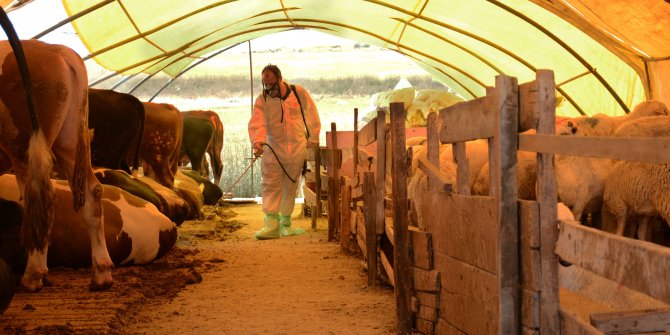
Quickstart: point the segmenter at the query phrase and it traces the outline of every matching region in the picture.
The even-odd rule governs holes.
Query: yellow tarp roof
[[[484,95],[486,86],[493,86],[495,75],[503,73],[517,77],[522,82],[533,80],[536,68],[553,69],[560,93],[568,100],[559,111],[567,115],[605,113],[619,116],[628,108],[667,87],[668,77],[663,70],[670,68],[662,58],[670,56],[670,5],[662,1],[584,0],[523,1],[467,0],[400,0],[392,1],[370,0],[287,0],[261,1],[115,0],[61,0],[70,17],[98,4],[98,9],[73,21],[73,25],[95,61],[108,69],[126,74],[164,72],[174,77],[200,56],[260,36],[295,28],[312,29],[341,37],[395,50],[410,57],[435,77],[468,99]]]

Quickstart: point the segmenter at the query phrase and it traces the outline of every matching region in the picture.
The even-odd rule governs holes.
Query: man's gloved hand
[[[259,157],[261,156],[263,152],[263,148],[262,146],[263,142],[257,142],[253,144],[253,153],[255,157]]]

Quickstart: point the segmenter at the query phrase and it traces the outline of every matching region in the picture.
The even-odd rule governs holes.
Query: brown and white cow
[[[175,175],[174,189],[180,197],[186,201],[189,205],[191,210],[187,219],[195,219],[204,220],[205,218],[202,208],[204,204],[204,197],[203,193],[204,185],[202,188],[191,178],[187,176],[179,170]]]
[[[103,185],[102,205],[105,213],[103,220],[106,244],[111,258],[115,265],[147,264],[167,253],[176,244],[177,234],[176,226],[152,204],[114,186]],[[50,180],[56,194],[55,215],[51,233],[51,240],[48,256],[48,265],[55,266],[81,267],[91,263],[89,250],[90,244],[86,222],[74,211],[70,186],[65,181]],[[18,203],[20,195],[14,175],[6,174],[0,177],[0,198]]]
[[[28,266],[20,282],[26,290],[35,291],[42,287],[42,278],[48,271],[46,258],[49,245],[49,237],[54,211],[54,193],[50,178],[54,170],[63,178],[67,179],[72,188],[73,208],[87,224],[87,230],[90,235],[91,245],[93,276],[90,288],[94,290],[105,289],[112,285],[111,269],[113,265],[107,250],[102,222],[103,210],[101,203],[102,187],[95,177],[91,167],[89,136],[87,125],[88,105],[87,72],[82,60],[72,49],[59,45],[51,45],[35,40],[22,41],[32,79],[38,124],[31,121],[14,53],[7,41],[0,42],[0,153],[0,175],[13,167],[26,209],[22,231],[22,239],[29,252]],[[41,128],[31,128],[36,125]]]
[[[183,122],[181,112],[173,105],[161,103],[143,102],[145,110],[145,129],[142,140],[141,151],[141,157],[143,164],[144,175],[145,175],[155,180],[164,186],[172,188],[179,161],[179,156],[182,139]]]
[[[223,168],[223,163],[221,158],[224,142],[224,128],[219,116],[217,113],[209,110],[194,110],[190,111],[186,111],[182,113],[185,117],[193,118],[206,119],[210,121],[214,127],[214,135],[211,143],[207,150],[210,160],[214,177],[214,184],[219,185],[220,180]]]
[[[190,209],[189,205],[177,195],[175,191],[161,185],[154,180],[144,176],[133,177],[126,172],[121,170],[117,170],[98,168],[95,171],[96,176],[101,183],[114,186],[119,188],[138,197],[151,203],[159,209],[159,211],[172,220],[177,226],[181,225],[188,216]]]

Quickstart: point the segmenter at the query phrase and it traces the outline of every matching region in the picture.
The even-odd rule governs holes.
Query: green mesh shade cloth
[[[670,40],[670,5],[662,1],[584,0],[525,1],[463,0],[397,0],[393,1],[359,0],[190,1],[186,0],[61,0],[70,17],[105,1],[103,6],[73,21],[75,29],[97,63],[108,69],[125,74],[164,72],[174,77],[200,56],[254,38],[290,29],[310,29],[397,51],[411,58],[437,80],[446,84],[467,99],[483,96],[487,86],[494,86],[494,76],[502,73],[517,77],[520,83],[533,80],[535,69],[552,69],[561,94],[565,99],[558,111],[562,115],[597,114],[622,115],[631,106],[652,97],[667,101],[664,95],[670,88],[669,66],[665,57],[670,56],[670,43],[659,43]]]

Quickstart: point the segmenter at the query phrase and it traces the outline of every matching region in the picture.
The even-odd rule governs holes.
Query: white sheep
[[[594,213],[600,210],[602,206],[605,179],[612,170],[613,164],[610,159],[567,156],[563,156],[557,155],[555,159],[557,191],[559,200],[571,208],[573,214],[576,221],[580,221],[583,213]]]
[[[602,196],[604,188],[604,180],[611,170],[612,166],[611,160],[603,159],[555,155],[556,180],[558,199],[571,209],[575,220],[579,221],[584,213],[592,213],[600,210],[602,203]],[[518,152],[517,159],[517,173],[518,195],[519,199],[528,200],[536,200],[536,194],[537,168],[536,153]],[[477,179],[473,186],[473,194],[480,195],[489,195],[489,165],[485,164],[479,172]]]
[[[536,200],[535,186],[537,177],[536,170],[536,157],[535,153],[519,151],[517,154],[517,172],[518,198],[524,200]],[[476,176],[472,188],[472,193],[475,195],[489,195],[490,182],[489,167],[488,160],[475,174]]]
[[[612,171],[606,179],[603,198],[604,202],[603,211],[607,211],[616,217],[616,234],[623,235],[628,217],[635,214],[642,215],[642,220],[638,228],[638,237],[645,240],[646,232],[649,220],[655,216],[661,216],[666,222],[670,222],[670,164],[658,164],[642,162],[622,161],[615,165]]]
[[[648,239],[647,229],[649,220],[654,217],[660,215],[666,222],[670,222],[670,197],[668,191],[670,191],[670,164],[658,164],[642,162],[622,161],[617,163],[605,182],[604,197],[604,210],[613,215],[616,221],[616,233],[622,236],[625,230],[627,219],[633,214],[642,215],[638,230],[638,239]],[[624,124],[615,131],[614,136],[627,138],[634,137],[670,137],[670,116],[657,116],[641,118]]]
[[[556,134],[561,135],[588,136],[611,136],[619,126],[627,122],[643,117],[669,115],[668,109],[664,103],[656,100],[650,100],[642,102],[635,106],[633,110],[629,114],[624,116],[614,117],[602,114],[597,114],[591,117],[584,116],[575,118],[564,118],[557,122],[556,127]]]

